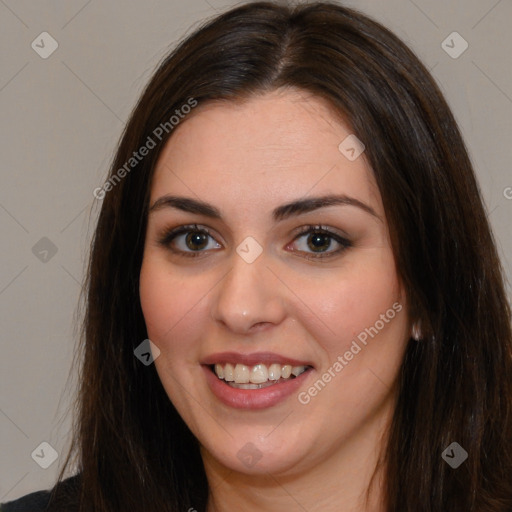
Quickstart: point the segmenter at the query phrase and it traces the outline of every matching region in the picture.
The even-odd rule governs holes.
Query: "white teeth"
[[[249,383],[250,379],[250,372],[249,367],[246,366],[241,364],[237,364],[235,367],[234,372],[234,382],[242,384]]]
[[[217,364],[215,366],[215,372],[220,379],[224,379],[224,370],[222,366],[223,365]]]
[[[283,379],[290,379],[292,376],[297,377],[304,372],[308,368],[305,366],[300,366],[282,365],[275,362],[269,366],[262,363],[250,367],[242,364],[237,364],[228,363],[224,364],[214,364],[214,370],[217,377],[231,383],[236,387],[240,387],[244,389],[257,389],[263,386],[274,384]],[[248,386],[238,386],[239,384]]]
[[[224,378],[227,382],[231,382],[234,381],[234,368],[232,364],[228,363],[224,366]]]
[[[283,365],[281,371],[281,378],[289,378],[291,374],[292,368],[292,366],[290,365]]]
[[[250,382],[254,384],[260,384],[266,382],[268,379],[268,370],[266,366],[262,364],[257,364],[259,365],[254,366],[250,372]]]
[[[291,372],[292,374],[297,377],[299,375],[305,370],[305,366],[293,366]]]
[[[275,364],[271,364],[268,370],[268,376],[269,380],[276,381],[280,379],[281,377],[281,365],[277,364],[273,363]]]

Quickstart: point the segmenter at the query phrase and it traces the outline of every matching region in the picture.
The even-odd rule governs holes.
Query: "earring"
[[[420,319],[417,323],[413,324],[412,331],[412,336],[416,341],[420,341],[421,339],[421,332],[420,325],[421,327],[421,323]]]

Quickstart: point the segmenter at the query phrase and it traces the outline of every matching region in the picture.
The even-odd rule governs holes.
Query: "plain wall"
[[[92,233],[100,204],[92,191],[103,183],[124,123],[157,63],[175,43],[204,20],[235,4],[218,0],[154,0],[134,2],[82,0],[50,1],[7,0],[0,2],[0,59],[1,158],[0,223],[3,244],[0,274],[0,299],[2,334],[0,421],[0,501],[12,500],[28,492],[52,486],[69,440],[70,415],[66,415],[74,390],[67,380],[77,336],[75,313]],[[511,215],[512,211],[511,135],[512,131],[511,1],[497,0],[353,0],[342,3],[357,8],[384,23],[413,48],[431,70],[440,85],[460,125],[474,163],[507,274],[512,275]],[[470,44],[463,54],[453,59],[440,45],[455,30]],[[48,469],[42,469],[30,455],[45,441],[60,455]],[[51,45],[47,37],[42,44],[38,35],[46,31],[59,43],[56,51],[45,60],[30,46],[34,41],[47,52]],[[449,42],[457,50],[461,41]]]

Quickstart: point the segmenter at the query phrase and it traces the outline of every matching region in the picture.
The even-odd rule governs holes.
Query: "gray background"
[[[46,1],[0,0],[0,84],[2,185],[0,193],[0,226],[3,244],[0,274],[0,301],[2,328],[0,419],[0,501],[10,500],[31,491],[52,486],[69,441],[70,416],[66,414],[73,392],[73,381],[67,381],[76,339],[76,309],[89,246],[100,203],[91,192],[103,183],[117,142],[130,111],[156,65],[176,41],[193,30],[203,20],[237,3],[218,0],[156,0],[133,2],[86,0]],[[429,67],[444,92],[459,123],[473,159],[507,274],[512,275],[511,213],[512,209],[511,136],[512,93],[511,38],[512,2],[508,0],[355,0],[342,3],[357,8],[381,21],[409,44]],[[43,442],[49,443],[60,455],[48,469],[42,469],[30,455]],[[451,58],[440,45],[455,30],[470,44],[459,58]],[[58,49],[45,60],[30,45],[45,30],[58,42]],[[459,50],[459,42],[448,39],[448,44]]]

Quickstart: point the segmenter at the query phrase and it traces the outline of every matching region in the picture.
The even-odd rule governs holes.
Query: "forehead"
[[[158,160],[152,182],[151,200],[171,192],[197,196],[212,203],[234,202],[261,207],[310,195],[337,193],[349,194],[373,206],[376,211],[383,212],[379,194],[370,168],[363,154],[351,162],[338,147],[352,134],[350,127],[334,114],[332,107],[321,98],[299,90],[282,89],[241,101],[217,101],[200,104],[179,124],[166,144]]]

